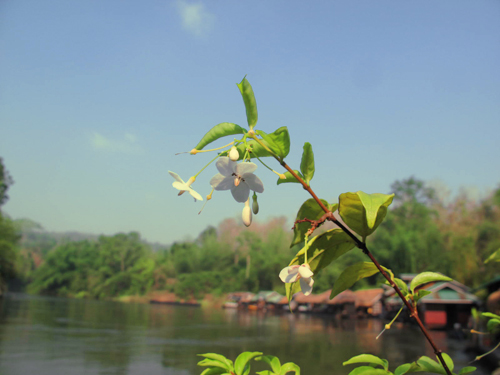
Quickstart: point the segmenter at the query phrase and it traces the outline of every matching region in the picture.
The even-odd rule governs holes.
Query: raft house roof
[[[301,291],[294,296],[294,301],[299,304],[317,304],[340,305],[348,303],[353,303],[357,306],[364,306],[368,307],[372,305],[381,298],[383,291],[382,287],[375,289],[371,289],[354,292],[350,290],[345,290],[337,295],[332,300],[330,297],[332,291],[331,289],[319,294],[312,294],[305,296]]]
[[[444,282],[440,282],[430,283],[418,290],[426,290],[432,292],[420,300],[421,303],[440,304],[478,304],[479,300],[476,296],[468,292],[468,288],[457,282],[448,281]],[[398,296],[393,295],[385,301],[389,304],[401,304],[402,302]]]
[[[355,298],[355,307],[369,307],[373,306],[376,302],[380,301],[382,297],[384,292],[384,288],[377,288],[373,289],[367,289],[359,290],[354,292]]]

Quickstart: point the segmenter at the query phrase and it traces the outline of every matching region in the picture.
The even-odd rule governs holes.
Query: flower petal
[[[301,277],[305,278],[309,278],[315,274],[311,271],[311,270],[309,266],[305,264],[304,264],[299,267],[299,272],[301,276]]]
[[[216,166],[220,173],[225,177],[230,176],[235,172],[236,168],[236,163],[230,160],[229,157],[220,157],[217,161]]]
[[[203,199],[201,195],[199,193],[192,189],[189,189],[188,192],[189,192],[191,196],[193,196],[195,200],[198,200],[203,201]]]
[[[181,179],[179,175],[174,172],[168,171],[169,174],[177,181],[184,184],[185,182]]]
[[[181,183],[177,181],[176,181],[172,183],[172,186],[177,189],[183,191],[190,189],[187,185],[187,184],[183,182]]]
[[[314,280],[311,278],[300,278],[300,283],[301,289],[304,295],[307,296],[311,294],[313,288]]]
[[[249,204],[249,198],[246,202],[242,212],[242,218],[244,225],[248,227],[251,225],[252,221],[252,212],[251,208]]]
[[[235,170],[236,174],[242,176],[243,174],[252,173],[257,169],[257,165],[255,163],[249,162],[243,162],[238,164],[237,163]]]
[[[290,266],[282,269],[279,275],[280,279],[285,283],[291,283],[296,281],[299,275],[298,272],[298,266]]]
[[[259,177],[258,178],[255,174],[249,173],[251,174],[246,174],[242,176],[243,179],[246,184],[248,184],[249,188],[254,191],[258,193],[262,193],[264,190],[263,184]]]
[[[230,189],[234,186],[234,182],[233,177],[226,177],[219,173],[219,174],[215,175],[210,181],[210,185],[216,190],[226,190]]]
[[[234,186],[234,182],[233,180],[233,185],[231,189],[231,192],[234,198],[237,202],[244,203],[249,197],[250,189],[248,185],[244,183],[240,183],[238,186]]]

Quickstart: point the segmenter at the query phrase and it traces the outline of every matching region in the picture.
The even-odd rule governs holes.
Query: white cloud
[[[94,148],[107,151],[131,154],[139,154],[143,152],[143,149],[136,142],[136,136],[130,133],[125,133],[123,139],[113,140],[107,138],[98,132],[93,132],[91,139],[91,143]]]
[[[201,37],[207,34],[213,27],[215,19],[215,16],[206,10],[204,4],[200,3],[189,3],[184,0],[177,0],[177,8],[181,16],[184,29],[196,36]]]

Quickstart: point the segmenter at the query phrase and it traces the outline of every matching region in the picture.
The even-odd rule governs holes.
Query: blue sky
[[[391,182],[412,176],[448,187],[454,195],[464,186],[484,195],[499,185],[500,148],[500,3],[496,1],[284,1],[237,2],[231,1],[70,1],[64,0],[18,1],[0,3],[0,155],[15,181],[4,209],[12,218],[31,218],[50,230],[112,234],[136,229],[146,240],[167,243],[195,236],[208,225],[217,225],[223,218],[241,216],[242,205],[235,202],[228,191],[216,193],[200,216],[201,201],[194,203],[189,195],[177,196],[168,169],[176,172],[186,180],[208,162],[213,155],[174,155],[192,149],[209,128],[223,121],[246,125],[245,108],[236,85],[246,74],[255,91],[259,112],[258,128],[268,132],[285,125],[291,133],[292,150],[287,163],[298,170],[304,140],[312,143],[316,161],[316,175],[311,184],[319,196],[332,202],[345,191],[388,192]],[[276,185],[276,177],[260,165],[256,172],[265,184],[257,220],[282,215],[292,217],[308,195],[296,184]],[[201,174],[193,187],[204,196],[210,192],[208,181],[217,172],[214,164]],[[222,146],[232,139],[214,144]]]

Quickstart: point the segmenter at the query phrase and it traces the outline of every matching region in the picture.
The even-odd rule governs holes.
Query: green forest
[[[172,291],[180,298],[201,298],[208,293],[217,295],[233,291],[276,290],[284,295],[284,285],[277,276],[299,249],[297,245],[290,249],[293,223],[283,217],[273,218],[265,222],[256,222],[249,228],[241,226],[239,219],[227,218],[217,225],[206,228],[196,239],[163,246],[153,245],[142,240],[139,233],[119,233],[112,236],[88,236],[76,234],[61,235],[44,231],[41,225],[28,219],[13,220],[0,209],[0,290],[24,290],[30,293],[86,298],[106,299],[115,297],[144,295],[154,291]],[[482,200],[472,200],[463,193],[448,201],[415,176],[392,183],[390,191],[397,195],[384,223],[370,239],[368,244],[382,265],[391,269],[396,274],[429,271],[441,272],[470,287],[478,286],[496,276],[495,265],[482,263],[486,258],[500,247],[500,188]],[[365,255],[359,250],[353,250],[343,256],[315,277],[314,293],[330,289],[343,269],[350,264],[365,260]],[[7,191],[14,182],[0,159],[0,207],[8,200]],[[376,286],[381,280],[374,277],[355,284],[356,288]],[[326,225],[319,230],[330,229]]]

